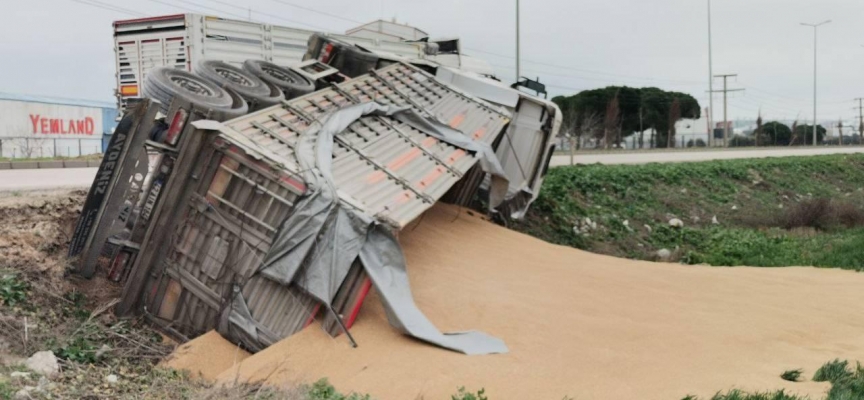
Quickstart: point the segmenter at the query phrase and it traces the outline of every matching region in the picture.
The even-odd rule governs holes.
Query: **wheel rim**
[[[199,95],[209,97],[216,97],[215,92],[200,82],[183,76],[173,76],[169,79],[175,84],[187,91]]]
[[[248,79],[243,75],[236,72],[232,70],[224,68],[218,68],[214,68],[216,73],[232,83],[235,84],[247,87],[251,87],[255,86],[252,81]]]
[[[261,66],[262,70],[269,75],[277,79],[287,82],[295,84],[299,84],[304,82],[299,80],[294,76],[280,69],[275,68],[268,66]]]

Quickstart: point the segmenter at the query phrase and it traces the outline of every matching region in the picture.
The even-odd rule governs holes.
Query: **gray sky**
[[[252,8],[254,19],[269,23],[338,32],[380,17],[391,18],[417,26],[435,36],[461,36],[468,53],[486,58],[506,81],[514,78],[515,0],[315,0],[2,0],[5,6],[0,16],[0,91],[111,101],[115,74],[111,21],[135,17],[81,3],[104,2],[141,14],[158,15],[195,11],[230,18],[245,16],[248,12],[225,4]],[[522,0],[523,75],[538,76],[550,86],[550,94],[566,94],[608,85],[653,86],[690,93],[706,108],[708,101],[707,2],[703,0]],[[864,26],[859,21],[864,12],[864,0],[713,0],[714,50],[714,73],[739,73],[738,81],[730,81],[730,87],[747,88],[746,93],[730,95],[730,118],[754,118],[761,107],[764,118],[812,118],[813,30],[798,24],[833,19],[833,23],[819,28],[819,120],[844,118],[848,122],[858,115],[853,98],[864,97]],[[715,97],[715,119],[722,117],[722,97]],[[339,18],[308,11],[288,4],[298,5],[333,14]]]

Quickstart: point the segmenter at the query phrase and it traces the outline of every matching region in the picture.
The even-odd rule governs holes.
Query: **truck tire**
[[[161,104],[161,112],[166,115],[172,101],[176,98],[186,101],[198,108],[211,111],[219,119],[228,119],[243,115],[247,112],[248,107],[243,101],[236,101],[235,96],[217,85],[209,81],[187,71],[169,67],[162,67],[153,70],[148,74],[142,86],[142,97],[158,100]]]
[[[281,92],[276,93],[263,81],[254,75],[242,69],[221,61],[211,60],[205,60],[198,63],[194,71],[203,77],[224,88],[232,90],[238,94],[248,102],[250,110],[256,110],[271,105],[276,104],[282,100],[283,96]]]
[[[294,71],[263,60],[246,60],[243,65],[244,69],[264,81],[275,86],[280,89],[288,100],[305,95],[314,91],[315,87],[314,83],[307,78]]]

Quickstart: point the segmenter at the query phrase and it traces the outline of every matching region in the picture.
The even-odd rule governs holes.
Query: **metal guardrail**
[[[637,151],[642,150],[665,149],[672,150],[690,148],[709,148],[713,149],[734,148],[787,148],[791,147],[796,148],[813,147],[812,143],[800,144],[772,143],[769,139],[761,138],[757,141],[755,137],[736,135],[728,140],[728,144],[724,146],[721,139],[716,139],[716,145],[708,146],[707,134],[676,134],[674,146],[670,147],[658,146],[646,135],[643,142],[643,146],[639,146],[638,137],[634,135],[622,140],[621,144],[611,144],[608,149],[602,142],[591,139],[582,139],[582,143],[576,144],[577,137],[571,140],[561,137],[556,138],[556,155],[569,154],[571,146],[575,147],[574,151],[579,152],[585,151],[624,150]],[[858,134],[853,135],[843,135],[842,139],[838,137],[826,137],[816,147],[860,146],[864,141]]]

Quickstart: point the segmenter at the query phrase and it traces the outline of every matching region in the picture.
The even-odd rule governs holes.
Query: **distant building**
[[[34,158],[64,156],[72,157],[103,152],[103,141],[111,135],[116,124],[117,111],[114,103],[40,96],[0,93],[0,158]]]

